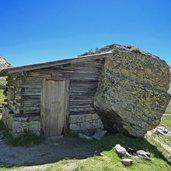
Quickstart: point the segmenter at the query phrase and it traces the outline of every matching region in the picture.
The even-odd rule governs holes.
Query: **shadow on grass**
[[[88,141],[80,139],[75,136],[66,136],[62,138],[53,139],[47,140],[38,145],[34,145],[25,147],[20,146],[16,147],[10,146],[4,143],[0,143],[0,163],[1,167],[4,163],[4,168],[7,169],[12,167],[25,166],[32,166],[46,164],[55,163],[62,160],[67,159],[67,160],[72,159],[84,159],[95,156],[100,156],[102,151],[109,151],[114,148],[115,144],[120,144],[124,147],[130,147],[136,150],[143,150],[151,153],[155,158],[159,158],[164,160],[167,162],[162,154],[158,150],[154,145],[150,144],[147,140],[143,138],[139,138],[131,137],[120,134],[108,134],[98,141],[96,140],[92,140]],[[24,137],[24,141],[22,142],[22,139],[17,141],[27,144],[27,141],[33,140],[34,138],[28,139]],[[0,123],[0,130],[4,129]]]
[[[5,125],[1,119],[0,121],[0,131],[2,132],[6,143],[13,146],[29,146],[42,143],[44,140],[44,136],[40,135],[39,136],[29,131],[26,131],[22,134],[17,137],[14,138],[11,133],[10,131]]]
[[[140,138],[132,137],[121,134],[107,134],[107,135],[100,140],[101,141],[96,141],[94,140],[90,142],[91,144],[95,146],[101,151],[106,151],[110,150],[117,144],[119,144],[124,147],[128,147],[132,148],[136,150],[143,150],[151,153],[155,158],[159,158],[164,160],[169,164],[165,157],[162,154],[157,148],[157,147],[151,144],[144,138]]]
[[[10,168],[14,169],[15,167],[24,166],[33,166],[47,164],[55,163],[62,160],[77,159],[85,159],[99,154],[96,153],[97,149],[92,145],[77,137],[70,137],[64,136],[64,137],[44,140],[41,144],[36,144],[29,146],[16,146],[8,145],[4,142],[0,144],[0,166],[6,169]]]

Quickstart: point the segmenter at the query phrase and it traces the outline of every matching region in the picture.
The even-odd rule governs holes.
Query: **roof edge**
[[[89,55],[76,57],[59,60],[55,60],[55,61],[40,63],[36,64],[27,65],[16,67],[4,69],[0,71],[0,76],[6,76],[10,74],[21,72],[27,71],[31,71],[33,70],[46,68],[58,65],[61,65],[73,62],[80,62],[88,60],[97,59],[102,58],[100,57],[104,56],[104,58],[113,53],[111,52],[113,51],[108,51],[110,52],[105,52],[105,53]]]

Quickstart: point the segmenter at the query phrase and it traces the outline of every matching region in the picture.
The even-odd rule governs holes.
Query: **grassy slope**
[[[171,130],[171,116],[164,116],[161,122],[161,125],[165,126],[168,130]],[[171,147],[171,137],[169,137],[161,135],[160,137],[162,141],[163,142]]]
[[[147,134],[146,138],[151,144],[155,145],[158,149],[159,150],[161,151],[163,155],[167,158],[171,153],[164,149],[164,146],[163,148],[162,144],[165,145],[170,146],[171,148],[171,137],[162,135],[160,134],[155,134],[149,135]],[[160,125],[165,127],[169,130],[171,131],[171,116],[163,116],[162,120],[161,121]]]
[[[100,153],[100,154],[84,159],[67,159],[55,162],[56,163],[51,164],[47,164],[41,168],[37,167],[36,166],[36,170],[44,170],[49,171],[53,170],[60,171],[64,170],[69,167],[74,166],[74,171],[97,171],[95,170],[102,171],[123,171],[127,170],[134,171],[140,170],[138,169],[141,168],[141,171],[167,171],[171,170],[171,166],[167,163],[161,153],[157,150],[156,146],[155,146],[150,143],[144,138],[138,138],[128,137],[120,134],[117,134],[113,135],[107,135],[99,141],[92,140],[90,141],[86,141],[86,142],[91,144],[97,148]],[[118,143],[122,145],[123,146],[128,146],[133,148],[137,150],[142,149],[151,153],[151,161],[147,161],[139,158],[132,157],[134,161],[134,164],[128,168],[122,165],[120,161],[120,157],[118,156],[113,148]],[[27,168],[23,167],[14,167],[10,168],[2,167],[0,171],[5,171],[13,169],[18,170],[24,170]],[[31,170],[35,169],[35,166],[31,169]]]
[[[42,169],[42,166],[40,170],[44,170],[48,171],[53,170],[61,171],[63,170],[70,165],[74,165],[75,169],[73,170],[78,171],[97,171],[95,170],[102,171],[121,171],[128,170],[135,171],[139,170],[140,167],[142,171],[167,171],[171,170],[171,166],[165,161],[162,159],[162,155],[160,153],[156,148],[156,147],[147,142],[146,139],[135,138],[131,138],[120,134],[115,134],[117,135],[106,135],[102,140],[98,141],[87,141],[87,143],[90,143],[95,146],[101,151],[100,155],[95,155],[95,156],[80,160],[76,159],[68,159],[62,160],[52,164],[49,164],[45,165]],[[118,143],[119,143],[124,146],[129,145],[127,146],[133,147],[136,149],[143,149],[147,151],[151,152],[152,156],[151,157],[152,161],[146,161],[142,159],[137,158],[133,158],[134,162],[135,163],[131,166],[127,168],[121,164],[120,159],[116,153],[113,149],[113,147]],[[16,170],[24,170],[24,168],[22,167],[15,167],[15,171]],[[4,167],[0,169],[1,171],[3,170],[5,171],[9,169]]]
[[[171,113],[171,104],[170,102],[166,110],[166,113]]]
[[[52,164],[48,164],[40,168],[38,167],[30,169],[33,170],[44,170],[48,171],[53,170],[61,171],[70,166],[70,165],[75,167],[74,171],[87,171],[92,170],[92,171],[96,170],[101,171],[123,171],[128,170],[135,171],[140,169],[141,167],[141,171],[149,171],[147,170],[154,171],[167,171],[171,170],[171,166],[165,161],[162,155],[157,149],[158,148],[161,152],[162,150],[164,155],[168,155],[166,153],[160,145],[154,141],[154,138],[158,138],[163,142],[171,146],[171,137],[165,137],[161,135],[153,135],[149,137],[145,137],[149,140],[138,138],[133,138],[125,136],[120,134],[115,134],[117,135],[106,135],[102,140],[98,141],[89,141],[86,143],[90,143],[95,146],[96,146],[101,153],[100,154],[102,155],[95,155],[92,157],[80,160],[76,159],[68,159],[62,160]],[[120,161],[120,159],[116,153],[113,149],[114,145],[119,143],[124,146],[127,146],[132,147],[136,149],[142,149],[148,151],[152,154],[151,159],[152,157],[152,161],[146,161],[142,159],[137,158],[133,158],[134,162],[134,164],[128,168],[122,165]],[[170,116],[166,116],[161,122],[161,124],[165,126],[170,130],[171,130],[171,118]],[[4,167],[0,167],[0,171],[15,170],[24,170],[27,168],[21,167],[14,167],[10,168]],[[1,90],[0,91],[0,103],[3,102],[4,97]]]
[[[167,108],[165,113],[171,113],[171,102],[170,102]],[[171,93],[171,86],[168,92],[169,92],[170,95]]]
[[[88,158],[83,160],[77,160],[69,159],[60,161],[46,167],[46,171],[51,170],[64,170],[64,168],[72,163],[76,165],[75,171],[90,171],[88,170],[97,171],[95,170],[102,171],[122,171],[127,170],[136,171],[140,169],[141,167],[141,171],[158,171],[162,170],[163,171],[167,171],[171,170],[171,166],[165,161],[162,159],[162,155],[156,150],[156,147],[147,142],[145,139],[134,138],[130,138],[123,135],[117,134],[115,135],[107,135],[100,141],[90,141],[88,142],[96,146],[101,151],[101,156],[96,155],[93,157]],[[123,145],[128,145],[137,149],[143,149],[151,152],[152,154],[152,161],[146,161],[142,159],[137,158],[133,158],[134,162],[135,163],[131,166],[127,168],[121,164],[120,159],[116,153],[113,149],[113,147],[118,143],[119,143]]]
[[[161,121],[161,125],[163,125],[169,130],[171,130],[171,116],[163,116],[163,119]],[[171,143],[171,142],[170,141],[170,143]]]

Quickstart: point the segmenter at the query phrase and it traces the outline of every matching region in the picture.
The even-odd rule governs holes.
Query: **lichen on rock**
[[[129,134],[135,136],[139,137],[143,137],[146,132],[156,127],[160,122],[160,120],[168,104],[171,97],[167,92],[169,88],[169,66],[165,62],[161,60],[157,57],[150,54],[139,51],[133,51],[125,46],[112,46],[113,52],[111,58],[105,58],[104,64],[99,81],[97,91],[94,98],[94,106],[97,112],[101,118],[105,128],[111,132],[120,132]]]

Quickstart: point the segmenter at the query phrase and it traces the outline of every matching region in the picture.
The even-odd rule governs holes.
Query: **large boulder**
[[[146,132],[156,127],[160,122],[160,120],[168,104],[171,97],[167,92],[169,88],[169,68],[165,61],[161,60],[157,57],[148,53],[143,52],[136,48],[129,46],[112,46],[112,53],[111,57],[105,59],[104,64],[99,81],[98,87],[94,99],[94,106],[97,112],[101,118],[105,128],[110,132],[117,132],[126,133],[135,136],[139,137],[143,137]]]

